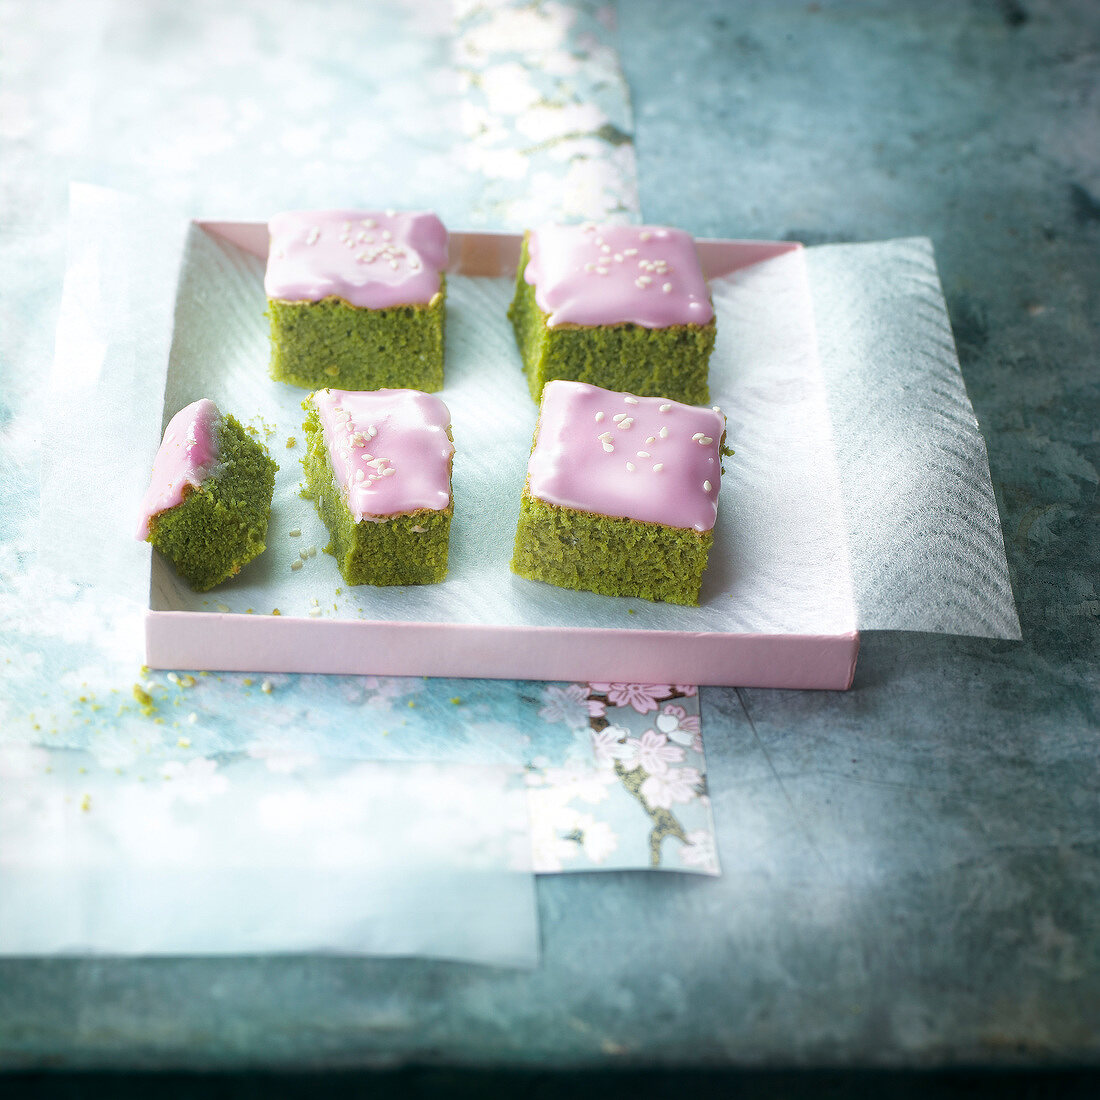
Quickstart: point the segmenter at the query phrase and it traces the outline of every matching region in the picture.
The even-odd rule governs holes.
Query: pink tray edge
[[[693,633],[407,622],[397,623],[174,611],[147,611],[145,620],[146,662],[150,667],[237,671],[430,676],[480,678],[628,682],[666,682],[753,687],[845,690],[852,685],[860,641],[858,632],[835,635],[788,635]]]

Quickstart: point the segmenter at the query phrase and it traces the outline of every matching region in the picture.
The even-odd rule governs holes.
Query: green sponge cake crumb
[[[520,576],[575,590],[584,590],[611,596],[632,596],[657,601],[696,606],[712,540],[712,534],[584,512],[549,504],[525,493],[522,500],[511,569]]]
[[[218,443],[218,462],[215,471],[197,487],[190,487],[182,503],[149,519],[149,541],[172,561],[182,577],[197,591],[207,591],[233,575],[264,551],[276,466],[264,446],[247,434],[235,417],[227,415],[215,425]]]
[[[335,296],[315,302],[268,299],[271,343],[270,375],[273,379],[312,389],[333,385],[354,391],[401,387],[433,392],[443,387],[445,295],[443,289],[428,305],[404,305],[378,309],[358,308]]]
[[[538,401],[545,383],[553,378],[584,382],[612,390],[650,396],[664,396],[693,406],[708,403],[708,365],[715,339],[715,324],[685,324],[653,329],[632,323],[598,325],[548,324],[548,315],[537,305],[535,287],[525,281],[524,274],[529,261],[528,242],[525,237],[516,278],[514,298],[508,310],[531,394]]]

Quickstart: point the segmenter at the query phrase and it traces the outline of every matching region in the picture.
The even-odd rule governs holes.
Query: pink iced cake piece
[[[656,226],[588,225],[552,225],[529,231],[525,236],[510,315],[532,396],[537,400],[546,382],[554,378],[588,382],[606,388],[646,395],[671,397],[693,405],[707,401],[709,359],[715,339],[715,314],[691,235],[674,228]]]
[[[721,483],[725,420],[719,409],[695,407],[671,400],[610,391],[578,381],[552,380],[545,384],[521,505],[512,568],[518,575],[568,588],[696,605],[712,540]]]
[[[305,400],[307,452],[303,462],[306,475],[306,495],[314,500],[331,538],[326,550],[335,556],[342,576],[348,584],[393,585],[424,584],[442,581],[446,574],[452,513],[451,476],[454,450],[448,408],[438,397],[408,389],[386,389],[364,392],[329,389],[318,390]]]
[[[271,330],[271,374],[275,379],[313,388],[336,384],[354,389],[411,388],[432,391],[442,388],[445,280],[449,235],[436,215],[422,212],[332,210],[284,212],[268,221],[270,242],[265,284]]]
[[[233,416],[223,416],[213,401],[203,398],[178,411],[169,422],[153,465],[150,483],[143,500],[137,538],[149,541],[173,562],[178,572],[197,590],[205,591],[235,574],[264,550],[276,468],[265,447],[249,435]]]

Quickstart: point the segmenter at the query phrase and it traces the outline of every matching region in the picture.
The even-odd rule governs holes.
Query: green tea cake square
[[[448,250],[447,231],[434,213],[339,211],[282,212],[269,221],[270,244],[265,279],[271,342],[270,374],[273,379],[312,389],[335,386],[351,390],[409,388],[433,392],[443,387],[444,361],[445,278]]]
[[[526,233],[509,313],[532,397],[538,402],[546,382],[552,379],[581,381],[611,390],[671,398],[690,405],[708,402],[708,369],[716,332],[714,311],[692,237],[681,230],[656,226],[596,225],[579,226],[551,225]]]
[[[277,466],[261,443],[250,436],[232,415],[222,416],[214,402],[203,398],[183,408],[170,420],[153,464],[150,484],[142,504],[142,516],[137,537],[148,541],[173,562],[180,575],[197,591],[206,591],[239,572],[241,568],[264,551]]]
[[[550,380],[544,388],[516,534],[512,570],[520,576],[565,588],[697,606],[717,512],[725,422],[720,410],[692,407],[679,402],[607,390],[580,382]]]
[[[334,555],[342,577],[350,585],[416,585],[440,582],[446,577],[452,513],[451,475],[454,451],[448,407],[438,398],[420,391],[397,389],[357,392],[327,388],[314,393],[302,404],[306,412],[305,495],[314,501],[331,538],[326,551]]]

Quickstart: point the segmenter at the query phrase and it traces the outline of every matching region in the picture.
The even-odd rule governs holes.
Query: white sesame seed
[[[639,235],[639,239],[644,242],[651,240],[652,234],[648,231],[644,231]]]
[[[596,273],[600,275],[604,275],[608,274],[608,269],[605,267],[596,267]]]
[[[623,261],[623,253],[616,253],[613,258],[615,262],[622,263]]]
[[[180,683],[180,679],[178,675],[174,672],[168,672],[166,678],[171,682],[178,684]]]
[[[640,289],[645,289],[648,284],[648,280],[645,279],[645,277],[640,277],[634,280],[636,286]]]
[[[264,680],[261,685],[261,691],[267,694],[271,694],[273,686],[271,680]]]
[[[198,720],[198,716],[196,712],[190,712],[187,717],[187,722],[190,724],[196,724]]]
[[[300,558],[295,560],[291,563],[290,567],[292,571],[297,571],[303,568],[303,562]]]
[[[302,531],[298,528],[293,528],[288,533],[289,537],[300,537]]]
[[[671,292],[673,288],[671,283],[665,282],[662,287],[662,291],[665,293]]]
[[[601,252],[606,254],[611,252],[611,247],[606,244],[601,244]]]
[[[392,466],[382,470],[382,476],[388,476],[392,475],[396,473],[396,469]]]
[[[590,273],[595,270],[595,263],[591,262],[587,262],[584,266],[584,270]]]
[[[624,403],[630,405],[638,405],[639,403],[638,399],[632,396],[624,396]]]
[[[647,445],[651,444],[655,442],[656,437],[652,436],[648,436],[646,440]]]
[[[216,607],[219,612],[225,613],[229,613],[230,609],[227,604],[221,603],[217,603]]]
[[[596,411],[595,418],[596,422],[601,422],[605,419],[605,415],[603,411]]]
[[[611,442],[613,437],[611,431],[605,432],[596,437],[601,441],[604,442]]]
[[[712,411],[716,413],[721,414],[722,412],[721,408],[719,406],[715,405],[716,406],[712,406]]]
[[[633,421],[633,417],[626,417],[618,423],[621,430],[626,430],[632,427]]]
[[[709,446],[714,442],[713,437],[707,436],[703,436],[699,441],[701,445],[705,446]]]
[[[667,412],[672,408],[671,404],[666,403],[659,406],[659,412]]]
[[[618,423],[624,419],[627,415],[624,411],[619,413],[615,414],[612,418],[615,423]]]
[[[653,472],[658,473],[662,471],[664,467],[664,463],[656,463],[653,467]]]
[[[625,250],[624,248],[623,255],[632,257],[637,255],[638,250],[635,248],[630,248]]]
[[[395,209],[391,208],[386,208],[385,213],[386,217],[391,217],[389,218],[395,217],[396,213]]]
[[[710,480],[705,480],[703,483],[703,488],[705,492],[710,492],[712,487]]]
[[[704,438],[704,434],[700,432],[693,433],[692,440],[698,442]]]
[[[308,556],[311,558],[315,557],[317,553],[317,548],[315,545],[311,545],[307,550]]]
[[[614,447],[612,443],[604,441],[602,445],[605,453],[611,453],[614,451]]]
[[[318,617],[323,613],[319,607],[311,607],[307,613],[312,617]]]
[[[667,426],[663,426],[659,432],[659,436],[663,439],[668,437],[668,430]]]
[[[311,228],[306,240],[307,245],[311,245],[315,244],[319,237],[320,233],[319,227],[315,226]]]
[[[309,558],[309,554],[307,549],[302,549],[299,553],[300,558],[303,562]]]
[[[635,468],[634,464],[630,462],[626,462],[626,467],[628,471],[633,472]]]
[[[637,457],[642,458],[650,458],[651,456],[649,452],[643,451],[637,451]]]

